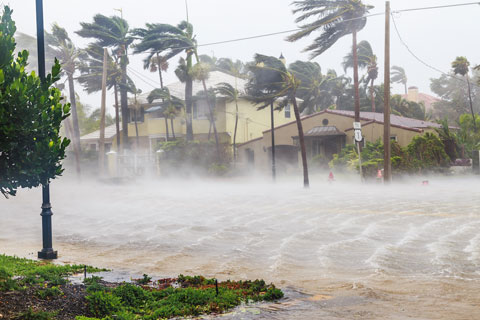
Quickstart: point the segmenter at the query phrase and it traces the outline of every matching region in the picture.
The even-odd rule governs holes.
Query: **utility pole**
[[[384,146],[384,183],[389,184],[391,181],[391,152],[390,129],[390,2],[386,0],[385,19],[385,55],[384,78]]]
[[[274,104],[275,103],[271,102],[270,110],[271,112],[271,146],[272,166],[272,176],[274,182],[276,179],[276,171],[275,152],[275,144],[274,125]]]
[[[42,184],[42,211],[40,215],[42,216],[42,231],[43,249],[38,252],[38,258],[43,259],[57,259],[57,251],[54,251],[52,247],[52,228],[51,217],[53,214],[51,210],[49,182],[47,181]],[[36,11],[37,33],[38,68],[39,76],[43,83],[45,79],[45,52],[44,33],[43,10],[43,0],[36,0]]]
[[[100,177],[104,177],[105,157],[105,123],[106,101],[106,93],[107,71],[107,61],[108,53],[107,48],[104,48],[103,68],[102,77],[102,85],[101,108],[100,130],[99,149],[99,171]]]

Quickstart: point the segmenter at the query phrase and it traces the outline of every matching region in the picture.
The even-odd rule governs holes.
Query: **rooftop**
[[[98,140],[100,137],[100,130],[95,130],[97,131],[92,132],[80,137],[81,142],[82,141],[91,140]],[[116,128],[115,124],[105,128],[105,140],[108,140],[113,139],[116,134]]]

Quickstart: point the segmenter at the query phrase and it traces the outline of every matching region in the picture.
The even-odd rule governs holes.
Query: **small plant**
[[[151,281],[153,279],[146,274],[143,274],[143,278],[137,279],[135,279],[135,281],[137,284],[144,285],[148,285]]]
[[[12,274],[11,274],[4,268],[0,268],[0,291],[7,291],[14,290],[18,289],[18,286],[15,280],[12,279]]]
[[[112,294],[121,299],[122,304],[131,307],[137,307],[146,303],[147,295],[145,290],[141,288],[131,284],[125,284],[114,289]]]
[[[23,320],[50,320],[54,319],[55,315],[55,313],[46,312],[40,311],[35,311],[31,308],[30,308],[26,311],[21,313],[15,317],[14,318],[14,319]]]
[[[41,298],[42,299],[44,299],[52,297],[63,296],[64,294],[64,292],[62,290],[55,286],[52,287],[43,289],[41,289],[36,292],[37,296]]]

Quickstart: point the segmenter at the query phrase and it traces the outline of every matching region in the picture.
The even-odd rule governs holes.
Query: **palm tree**
[[[298,131],[301,150],[304,182],[304,187],[309,188],[308,170],[304,137],[303,128],[297,103],[296,97],[300,82],[292,72],[288,71],[286,67],[282,61],[274,57],[256,54],[254,60],[254,64],[249,65],[249,69],[252,75],[246,86],[248,98],[256,104],[259,105],[258,109],[262,109],[274,103],[276,99],[281,99],[280,103],[278,108],[282,108],[290,103],[293,105]]]
[[[309,62],[297,61],[289,65],[289,69],[301,83],[297,91],[297,97],[303,100],[299,107],[301,113],[311,114],[327,108],[331,106],[335,103],[335,98],[332,94],[331,82],[334,82],[338,80],[335,74],[330,72],[325,75],[321,74],[321,68],[319,64],[315,62]]]
[[[369,89],[372,106],[372,112],[375,112],[376,106],[375,108],[374,87],[374,81],[377,79],[378,75],[377,57],[373,52],[371,45],[368,41],[362,40],[364,41],[359,42],[357,47],[358,63],[358,68],[367,68],[367,76],[365,79],[366,84],[370,83],[370,87]],[[352,51],[347,54],[344,58],[342,65],[345,71],[349,68],[353,68],[354,64],[354,59]]]
[[[185,107],[184,102],[179,98],[170,94],[169,88],[165,87],[159,89],[155,89],[148,94],[147,101],[151,103],[156,100],[162,100],[161,104],[164,110],[163,112],[165,119],[170,118],[171,122],[172,134],[174,139],[176,138],[175,136],[173,120],[179,112],[181,110]]]
[[[469,66],[470,64],[466,57],[457,57],[455,61],[452,62],[452,68],[455,75],[459,74],[464,77],[466,77],[467,84],[468,90],[468,94],[470,106],[473,122],[475,132],[477,132],[477,130],[474,111],[473,110],[473,106],[469,76]]]
[[[366,24],[365,14],[373,7],[363,4],[361,0],[299,0],[292,3],[296,7],[293,11],[294,14],[301,13],[294,22],[298,23],[303,22],[313,17],[319,18],[314,21],[300,26],[301,30],[287,37],[287,40],[293,42],[306,37],[315,31],[322,31],[321,35],[315,39],[312,44],[304,50],[311,52],[311,59],[315,58],[331,47],[334,43],[345,35],[352,34],[354,69],[355,107],[355,121],[359,121],[360,104],[358,74],[357,39],[357,32],[363,29]]]
[[[81,62],[78,68],[81,74],[75,79],[83,86],[85,91],[90,94],[91,93],[102,91],[103,56],[103,48],[95,44],[90,44],[86,49],[84,49],[81,58]],[[115,55],[115,52],[111,52],[107,57],[107,90],[114,89],[115,109],[115,118],[117,142],[117,151],[120,151],[120,125],[118,93],[120,85],[122,71],[119,62],[119,57]],[[127,86],[132,87],[134,86],[131,78],[127,74]]]
[[[134,35],[141,40],[134,48],[134,53],[139,53],[148,52],[149,54],[143,63],[150,63],[151,59],[154,55],[162,55],[166,61],[174,57],[183,52],[186,52],[186,59],[184,59],[184,72],[180,80],[185,83],[186,120],[186,124],[187,128],[186,137],[188,141],[193,140],[192,115],[193,77],[192,79],[193,55],[195,54],[196,42],[193,32],[193,25],[183,20],[181,23],[176,26],[165,24],[146,24],[146,28],[135,29]]]
[[[391,81],[393,83],[400,83],[404,85],[405,92],[406,96],[408,94],[407,85],[407,77],[404,68],[397,66],[392,66]]]
[[[235,118],[234,132],[233,141],[233,159],[235,164],[237,156],[236,151],[237,153],[236,146],[236,141],[238,122],[239,115],[238,110],[239,112],[238,105],[239,91],[230,84],[223,82],[217,84],[215,88],[216,92],[220,95],[224,97],[230,102],[235,102],[235,109],[236,107]]]
[[[113,48],[119,58],[120,69],[121,69],[119,90],[120,92],[120,102],[122,114],[122,135],[124,147],[128,145],[128,98],[127,94],[128,90],[127,72],[128,58],[128,48],[134,40],[128,22],[122,18],[117,16],[108,17],[101,14],[98,14],[93,17],[93,23],[88,23],[84,22],[80,23],[82,29],[76,32],[79,36],[86,38],[91,38],[96,40],[95,44],[101,47],[108,47]]]
[[[74,74],[80,61],[79,58],[81,51],[74,45],[65,29],[56,24],[52,24],[52,33],[46,33],[46,43],[53,51],[50,53],[55,56],[60,62],[68,80],[70,100],[72,113],[73,129],[73,133],[72,137],[75,148],[79,153],[81,149],[80,144],[80,134],[74,84]],[[78,166],[77,170],[79,170]]]

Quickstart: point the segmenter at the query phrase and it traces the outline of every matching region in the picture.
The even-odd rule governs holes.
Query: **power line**
[[[401,35],[397,26],[396,21],[393,15],[393,14],[391,15],[395,31],[401,43],[414,58],[422,64],[431,69],[440,73],[444,75],[466,83],[466,81],[456,76],[439,69],[426,62],[422,59],[420,58],[414,53],[403,39]],[[479,86],[473,83],[473,85],[477,86],[478,87]]]
[[[472,3],[467,3],[455,4],[438,6],[426,7],[416,8],[404,9],[400,10],[392,11],[392,13],[397,13],[415,11],[419,11],[435,9],[439,9],[446,8],[463,6],[476,5],[480,5],[480,2],[470,2]]]

